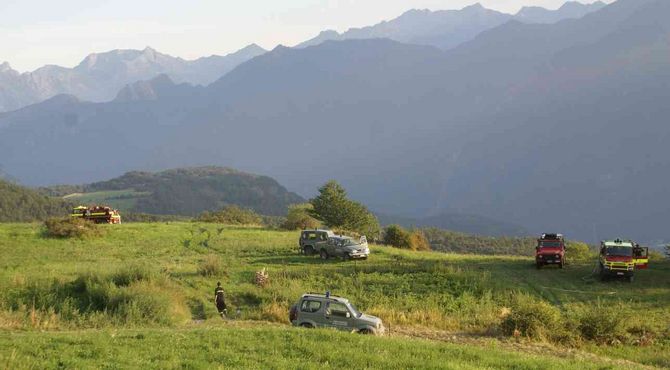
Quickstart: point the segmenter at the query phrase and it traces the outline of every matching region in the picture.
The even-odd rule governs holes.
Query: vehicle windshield
[[[609,256],[617,256],[628,257],[632,257],[633,253],[633,252],[632,248],[624,247],[607,247],[606,251],[606,255]]]
[[[361,244],[359,242],[352,239],[344,239],[341,241],[341,245],[344,246],[353,246]]]
[[[362,314],[361,312],[357,310],[357,309],[353,304],[349,303],[349,308],[353,316],[357,318],[361,316]]]
[[[556,248],[560,248],[561,246],[561,242],[559,241],[542,241],[541,240],[540,245],[541,248],[545,247]]]

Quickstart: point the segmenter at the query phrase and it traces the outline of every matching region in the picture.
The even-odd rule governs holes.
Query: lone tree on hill
[[[310,201],[313,207],[312,215],[329,227],[343,229],[356,232],[367,236],[371,238],[375,238],[379,235],[380,229],[379,223],[376,217],[363,205],[348,198],[346,191],[340,184],[332,180],[323,185],[319,190],[319,195]]]

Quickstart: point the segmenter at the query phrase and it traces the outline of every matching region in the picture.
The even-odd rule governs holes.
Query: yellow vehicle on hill
[[[121,216],[118,210],[112,208],[107,206],[93,206],[89,207],[83,206],[78,206],[73,208],[72,212],[70,215],[71,217],[80,218],[98,223],[119,224],[121,223]]]

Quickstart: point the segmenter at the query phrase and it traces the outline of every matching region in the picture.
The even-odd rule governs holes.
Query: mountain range
[[[86,103],[65,95],[0,116],[0,164],[5,172],[27,184],[85,183],[119,175],[130,170],[152,170],[207,164],[223,165],[271,176],[306,198],[328,179],[338,179],[356,200],[360,200],[376,212],[418,219],[443,214],[472,214],[523,226],[533,233],[560,231],[575,239],[626,237],[642,240],[667,239],[666,220],[670,218],[670,159],[664,151],[670,138],[670,62],[670,23],[670,2],[663,0],[620,0],[583,17],[549,24],[532,24],[511,20],[449,50],[382,39],[330,41],[304,48],[280,47],[243,63],[207,87],[184,86],[163,77],[138,90],[156,93],[128,93],[109,103]]]
[[[177,84],[208,85],[241,64],[267,51],[257,45],[252,44],[234,53],[224,56],[210,56],[191,61],[163,54],[149,47],[143,50],[116,50],[87,56],[80,64],[73,68],[67,68],[50,65],[22,74],[12,69],[7,62],[0,65],[0,112],[18,109],[47,99],[60,94],[72,95],[83,101],[102,102],[111,100],[121,92],[121,98],[134,98],[124,86],[135,85],[130,88],[141,94],[137,98],[150,98],[140,83],[164,74]],[[576,2],[568,2],[556,11],[536,7],[524,8],[515,16],[487,9],[478,4],[459,10],[436,11],[412,10],[395,19],[369,27],[350,30],[342,34],[332,31],[325,31],[315,38],[303,43],[297,47],[315,45],[327,40],[386,38],[407,43],[431,45],[443,48],[450,48],[472,39],[478,34],[514,19],[532,23],[537,22],[548,23],[570,18],[577,18],[603,7],[605,3],[597,2],[589,5]]]
[[[323,31],[316,37],[301,43],[296,47],[304,47],[317,45],[325,41],[332,40],[338,41],[352,39],[386,38],[404,43],[435,46],[444,49],[450,49],[472,39],[482,32],[496,27],[513,20],[529,23],[553,23],[568,19],[576,19],[605,7],[605,3],[598,1],[591,4],[585,4],[574,1],[568,1],[557,10],[550,10],[540,7],[524,7],[518,13],[514,15],[488,9],[478,3],[459,10],[444,10],[432,11],[425,9],[413,9],[392,20],[382,22],[372,26],[357,28],[352,28],[342,33],[332,30]]]
[[[66,68],[52,65],[42,67],[32,72],[20,73],[12,69],[7,62],[0,65],[0,112],[13,110],[36,103],[60,94],[75,95],[78,99],[95,102],[111,101],[124,86],[165,74],[176,82],[197,85],[205,85],[214,81],[240,64],[267,51],[256,45],[252,44],[234,53],[223,56],[209,56],[190,61],[160,53],[149,47],[143,50],[114,50],[109,52],[89,55],[78,65],[73,68]]]

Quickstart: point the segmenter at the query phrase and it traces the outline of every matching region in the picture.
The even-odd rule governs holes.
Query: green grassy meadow
[[[325,261],[297,254],[298,233],[185,222],[105,225],[105,236],[93,239],[46,239],[39,224],[0,224],[0,365],[9,368],[99,367],[104,363],[113,368],[143,367],[162,368],[244,367],[251,368],[307,368],[326,363],[326,367],[377,368],[597,368],[670,367],[670,262],[654,262],[649,270],[639,272],[634,283],[611,281],[603,283],[590,277],[592,264],[572,264],[561,270],[554,267],[536,271],[531,259],[523,257],[481,256],[406,251],[374,245],[368,261]],[[362,311],[381,317],[391,332],[387,337],[375,338],[330,331],[292,328],[288,324],[288,308],[305,292],[328,291],[351,299]],[[563,336],[570,339],[560,343],[541,337],[509,337],[499,327],[520,296],[559,311],[566,320]],[[601,309],[624,317],[625,339],[605,342],[583,340],[571,334],[580,329],[571,318]],[[222,281],[233,320],[224,321],[216,315],[212,294],[217,281]],[[270,283],[262,288],[254,284],[254,273],[264,268],[269,272]]]

